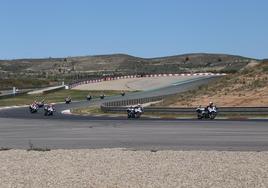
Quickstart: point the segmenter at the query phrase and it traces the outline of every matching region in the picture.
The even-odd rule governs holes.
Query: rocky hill
[[[184,72],[207,71],[234,71],[239,70],[244,67],[249,63],[256,60],[239,56],[219,54],[187,54],[174,56],[155,58],[143,58],[135,57],[123,54],[115,54],[111,55],[89,56],[78,57],[58,58],[34,59],[27,59],[5,60],[0,60],[0,71],[3,73],[35,73],[44,74],[47,72],[52,72],[56,74],[62,74],[74,72],[79,72],[111,74],[142,73],[167,72]]]
[[[78,80],[97,78],[110,75],[113,76],[131,74],[169,73],[205,72],[225,72],[230,73],[235,72],[244,68],[251,64],[255,64],[259,62],[259,60],[238,56],[222,54],[213,54],[198,53],[194,54],[185,54],[181,55],[155,58],[141,58],[123,54],[72,57],[58,58],[30,59],[0,60],[0,79],[7,80],[12,84],[13,80],[23,82],[26,80],[62,81],[71,82]],[[31,83],[31,81],[27,81],[27,83]]]

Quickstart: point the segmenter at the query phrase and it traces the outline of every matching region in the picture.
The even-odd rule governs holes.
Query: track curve
[[[99,105],[103,102],[118,100],[122,100],[122,96],[107,97],[103,100],[95,99],[89,102],[85,101],[74,102],[69,105],[61,104],[56,104],[57,113],[52,117],[45,117],[42,112],[35,114],[30,114],[27,107],[23,108],[10,109],[0,110],[0,147],[23,148],[29,147],[29,139],[36,147],[62,148],[66,149],[81,148],[113,148],[117,147],[137,149],[164,149],[187,150],[249,150],[253,151],[268,150],[268,120],[234,121],[221,120],[213,121],[181,120],[153,120],[149,119],[135,120],[130,121],[125,118],[91,117],[70,115],[66,115],[59,113],[63,110],[79,107],[85,107],[91,105]],[[134,93],[125,96],[124,99],[132,99],[140,97],[156,96],[182,92],[208,82],[214,77],[206,78],[193,80],[164,88],[160,88],[156,90]]]

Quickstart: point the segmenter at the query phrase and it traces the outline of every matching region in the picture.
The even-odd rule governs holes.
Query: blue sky
[[[139,0],[41,0],[0,0],[0,59],[74,56],[119,53],[125,53],[136,56],[145,57],[153,57],[200,52],[234,54],[257,58],[268,58],[268,0],[262,0]]]

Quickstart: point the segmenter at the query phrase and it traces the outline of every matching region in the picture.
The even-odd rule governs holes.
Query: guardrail
[[[164,99],[164,97],[168,97],[166,96],[158,96],[154,97],[140,98],[135,99],[123,100],[114,101],[106,102],[101,105],[103,107],[115,107],[126,106],[138,104],[150,103],[151,102],[160,101]]]
[[[1,94],[3,95],[0,94],[0,99],[4,99],[16,96],[22,95],[27,93],[29,91],[21,91],[14,94],[14,93]]]
[[[154,102],[163,100],[163,99],[167,97],[175,94],[167,94],[169,95],[156,96],[152,97],[140,98],[133,99],[117,100],[108,102],[104,102],[101,106],[101,110],[104,112],[126,112],[127,106],[134,105],[138,104],[139,102],[141,104]],[[268,115],[268,107],[221,107],[218,109],[218,113],[222,115]],[[195,115],[196,113],[196,108],[174,108],[152,107],[145,107],[144,109],[145,113],[147,112],[156,113],[169,114],[167,113],[178,114],[182,114]]]
[[[238,114],[243,115],[268,115],[268,107],[221,107],[219,108],[218,109],[218,113],[222,115],[230,115],[234,114],[234,115]],[[171,113],[174,114],[191,115],[195,115],[196,113],[196,108],[177,108],[149,107],[145,107],[144,110],[144,112],[167,114]],[[121,106],[106,106],[102,105],[101,108],[102,111],[107,112],[126,112],[127,107]]]
[[[157,94],[159,93],[154,93],[154,95],[152,96],[142,97],[138,98],[126,99],[115,100],[107,102],[105,102],[101,105],[104,107],[111,107],[125,106],[134,105],[140,103],[140,104],[149,103],[153,102],[160,101],[167,97],[176,95],[177,92],[175,93],[170,92],[172,93],[167,93],[160,95]],[[199,84],[197,85],[202,85],[203,80],[199,80],[198,82]],[[186,91],[192,88],[186,88],[186,90],[184,89],[181,90],[181,92]],[[206,80],[208,79],[212,79],[210,78],[206,78]],[[197,81],[193,82],[196,83],[196,82]],[[104,108],[102,109],[105,110]],[[185,84],[184,82],[183,84]]]

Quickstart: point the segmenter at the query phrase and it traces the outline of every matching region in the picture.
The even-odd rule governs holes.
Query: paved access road
[[[219,120],[209,121],[187,120],[153,120],[149,119],[133,120],[128,120],[124,118],[91,117],[68,115],[64,115],[60,113],[63,110],[76,107],[83,107],[91,105],[99,105],[101,102],[115,100],[122,100],[121,96],[108,97],[102,101],[97,99],[90,101],[86,101],[74,102],[70,105],[60,104],[56,105],[57,113],[52,117],[44,117],[42,110],[35,114],[30,114],[28,108],[21,108],[0,110],[0,147],[23,148],[29,148],[29,141],[36,147],[47,147],[52,149],[59,148],[67,149],[82,148],[110,148],[149,149],[195,150],[228,150],[259,151],[268,150],[268,120],[234,121],[227,121]],[[208,82],[208,79],[201,79],[187,82],[156,90],[130,94],[123,98],[130,99],[140,97],[157,96],[185,91],[204,83]]]

